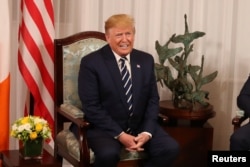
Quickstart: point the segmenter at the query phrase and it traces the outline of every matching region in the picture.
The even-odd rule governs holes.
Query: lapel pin
[[[137,64],[137,68],[140,68],[140,66],[141,65]]]

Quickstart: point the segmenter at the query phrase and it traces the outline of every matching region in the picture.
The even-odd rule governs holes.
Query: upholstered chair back
[[[77,107],[82,108],[81,106],[81,102],[78,95],[78,85],[77,87],[78,79],[78,74],[80,62],[82,57],[102,47],[106,44],[106,41],[101,40],[96,38],[86,38],[71,44],[63,46],[63,103],[70,104],[71,104]]]

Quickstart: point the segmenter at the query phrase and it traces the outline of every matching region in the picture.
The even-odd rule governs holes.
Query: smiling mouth
[[[130,46],[127,44],[123,44],[119,46],[122,47],[120,48],[126,49]]]

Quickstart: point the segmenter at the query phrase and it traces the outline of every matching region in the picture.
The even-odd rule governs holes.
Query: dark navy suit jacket
[[[233,133],[230,138],[230,150],[233,151],[245,151],[250,150],[250,123],[246,123],[248,124],[245,124],[235,131]],[[241,90],[240,93],[237,98],[237,103],[238,107],[242,110],[244,110],[246,116],[250,117],[250,77],[248,77]]]
[[[125,94],[122,86],[121,75],[114,55],[109,45],[107,45],[102,48],[82,58],[80,66],[78,88],[80,99],[81,99],[86,118],[90,123],[92,125],[89,130],[88,137],[100,136],[98,133],[103,132],[113,137],[118,136],[122,131],[126,131],[129,127],[131,129],[133,134],[136,135],[142,131],[146,131],[154,135],[154,131],[156,127],[159,108],[159,98],[154,71],[154,62],[153,57],[149,54],[135,49],[134,48],[130,54],[130,58],[133,90],[133,114],[129,115],[125,98]]]
[[[243,86],[240,92],[240,93],[237,98],[237,104],[240,109],[244,110],[245,114],[249,117],[250,117],[250,76],[249,76]]]

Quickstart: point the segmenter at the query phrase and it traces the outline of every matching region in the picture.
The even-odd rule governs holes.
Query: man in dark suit
[[[167,134],[157,123],[159,100],[156,81],[154,74],[154,62],[153,58],[150,54],[137,50],[133,48],[135,34],[134,19],[128,15],[124,14],[118,14],[110,17],[105,23],[105,33],[108,44],[102,48],[84,57],[81,61],[79,76],[79,95],[82,103],[86,118],[90,122],[91,126],[87,133],[87,137],[89,144],[95,155],[94,167],[115,167],[119,160],[120,151],[123,146],[129,151],[145,151],[149,154],[145,167],[166,167],[171,166],[171,164],[176,157],[179,151],[179,146],[176,141]],[[121,73],[122,69],[120,61],[121,57],[125,58],[125,68],[129,70],[127,73],[129,77],[128,81],[132,81],[132,86],[129,87],[132,92],[130,98],[126,99],[126,90],[124,90]],[[131,102],[129,105],[127,102]]]
[[[250,123],[247,123],[238,129],[231,135],[230,142],[230,150],[235,151],[243,151],[250,150]],[[250,117],[250,75],[244,84],[237,98],[237,104],[240,109],[244,111],[245,115],[248,117]]]

